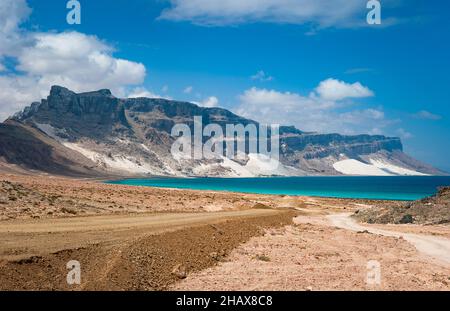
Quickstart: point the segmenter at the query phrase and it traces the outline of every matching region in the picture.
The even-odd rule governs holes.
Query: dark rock
[[[414,221],[414,219],[412,215],[408,214],[406,215],[404,215],[399,222],[401,224],[412,224]]]
[[[172,273],[175,276],[180,279],[185,279],[187,276],[187,270],[185,266],[181,264],[179,264],[173,268]]]

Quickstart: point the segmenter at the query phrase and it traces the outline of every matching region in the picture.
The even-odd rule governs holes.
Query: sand
[[[402,202],[262,195],[148,188],[105,184],[97,180],[70,179],[61,177],[8,174],[0,174],[0,289],[13,290],[273,290],[450,290],[450,268],[443,262],[436,261],[399,233],[434,237],[450,241],[450,225],[366,225],[359,231],[354,228],[339,228],[329,220],[330,215],[348,215],[358,210],[398,205]],[[66,281],[67,270],[66,265],[69,260],[78,260],[82,268],[81,285],[69,286]],[[381,264],[381,284],[367,285],[368,262],[375,260]],[[369,233],[375,230],[396,231],[399,235],[387,236]]]
[[[171,287],[174,290],[231,290],[235,291],[248,290],[316,291],[331,290],[339,291],[352,290],[382,290],[393,291],[416,290],[422,291],[429,290],[450,290],[450,267],[434,263],[417,251],[414,246],[403,239],[381,236],[368,233],[360,233],[336,228],[320,216],[301,216],[295,225],[273,230],[268,230],[264,236],[255,238],[235,249],[225,262],[218,266],[201,271],[192,275]],[[377,284],[367,282],[369,270],[367,264],[372,261],[377,261],[380,265],[381,282]]]

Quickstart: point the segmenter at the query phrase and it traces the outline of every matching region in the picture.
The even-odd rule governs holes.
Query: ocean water
[[[371,177],[279,177],[257,178],[162,178],[140,179],[131,179],[107,182],[113,184],[183,189],[224,191],[248,193],[286,195],[299,195],[325,197],[365,199],[394,200],[417,200],[435,194],[439,186],[450,186],[450,176],[444,176]]]

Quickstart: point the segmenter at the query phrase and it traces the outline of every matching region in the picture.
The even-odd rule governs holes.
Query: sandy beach
[[[358,210],[402,203],[396,202],[246,194],[204,191],[177,190],[111,185],[94,180],[70,179],[52,176],[28,176],[3,173],[0,177],[0,288],[6,290],[287,290],[450,290],[450,274],[449,253],[450,229],[449,225],[401,225],[359,224],[343,219]],[[66,281],[67,270],[66,265],[72,259],[81,263],[82,280],[80,285],[68,285]],[[366,281],[368,261],[380,262],[381,272],[381,284],[369,286]],[[443,240],[443,246],[419,245],[409,238],[413,236],[430,244]]]

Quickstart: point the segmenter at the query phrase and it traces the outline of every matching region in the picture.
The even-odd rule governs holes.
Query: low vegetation
[[[442,187],[435,196],[430,197],[417,201],[397,205],[378,207],[357,211],[353,217],[357,218],[360,222],[386,224],[421,224],[428,225],[441,224],[450,225],[450,187]]]

